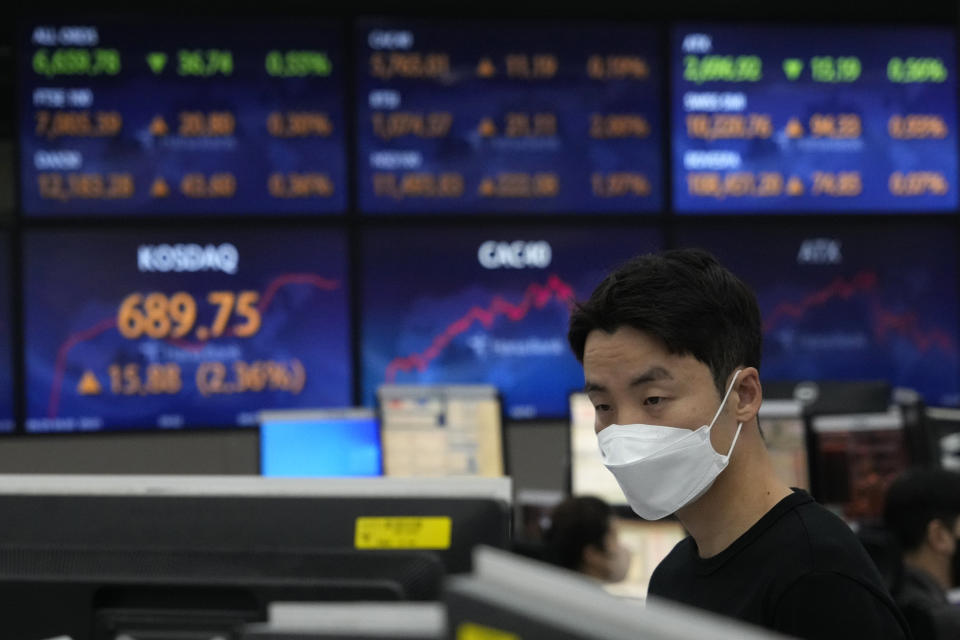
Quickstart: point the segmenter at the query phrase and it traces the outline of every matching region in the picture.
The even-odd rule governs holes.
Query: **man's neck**
[[[676,513],[678,518],[696,541],[700,558],[709,558],[723,551],[761,519],[771,508],[791,493],[790,488],[778,479],[772,468],[766,451],[760,442],[742,451],[743,458],[733,461],[719,476],[712,487],[699,500]]]
[[[921,549],[908,553],[904,555],[904,562],[907,566],[925,573],[936,582],[939,587],[944,591],[950,590],[952,581],[950,569],[947,562],[944,562],[943,558],[928,547],[921,547]]]

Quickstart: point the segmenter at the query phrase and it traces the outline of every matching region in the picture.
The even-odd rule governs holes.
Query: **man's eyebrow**
[[[632,379],[629,386],[634,387],[642,385],[651,382],[663,380],[672,380],[673,378],[669,371],[660,366],[654,366]],[[599,383],[587,381],[584,387],[584,393],[597,392],[608,392],[607,388]]]
[[[631,380],[630,387],[634,387],[656,381],[665,380],[672,380],[673,376],[664,368],[660,366],[655,366]]]

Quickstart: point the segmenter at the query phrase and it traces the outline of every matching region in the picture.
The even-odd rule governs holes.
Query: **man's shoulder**
[[[807,545],[812,570],[844,573],[851,570],[858,575],[863,569],[873,577],[879,576],[873,563],[859,539],[850,526],[839,517],[815,501],[801,505],[795,510],[797,524],[801,529]]]

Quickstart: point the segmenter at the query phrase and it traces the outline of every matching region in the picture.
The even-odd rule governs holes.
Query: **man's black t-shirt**
[[[679,543],[654,571],[648,593],[722,614],[800,638],[829,639],[869,638],[873,640],[902,639],[911,637],[908,628],[882,581],[880,574],[857,538],[844,522],[814,501],[807,493],[797,490],[776,505],[752,527],[721,553],[706,559],[700,559],[695,541],[690,536]]]

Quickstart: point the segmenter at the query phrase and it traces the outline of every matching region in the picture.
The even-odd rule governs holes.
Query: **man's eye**
[[[595,407],[596,412],[608,411],[610,408],[610,406],[606,404],[599,404],[595,405]]]
[[[644,405],[653,406],[660,404],[663,398],[654,396],[655,397],[649,397],[644,401]]]

